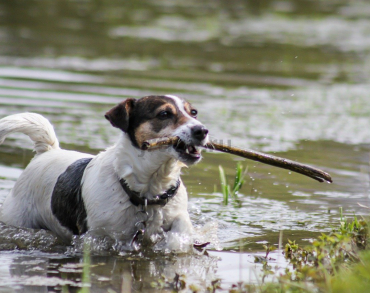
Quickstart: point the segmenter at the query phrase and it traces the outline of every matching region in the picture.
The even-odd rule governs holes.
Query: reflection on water
[[[186,275],[189,282],[205,288],[216,278],[222,278],[226,288],[240,280],[249,281],[253,269],[260,270],[261,266],[252,264],[253,254],[262,252],[262,243],[278,244],[279,231],[283,230],[283,240],[292,239],[304,242],[335,225],[341,205],[347,215],[367,213],[357,203],[369,206],[369,181],[370,109],[369,98],[370,4],[366,1],[309,1],[299,0],[231,1],[161,1],[143,0],[121,4],[116,1],[2,1],[0,7],[0,117],[24,111],[39,112],[52,121],[61,144],[64,148],[96,153],[114,143],[118,134],[103,117],[106,111],[125,98],[166,93],[176,94],[191,101],[199,110],[199,119],[206,124],[213,139],[222,140],[236,146],[261,150],[319,167],[333,174],[334,184],[320,184],[302,176],[250,161],[242,161],[249,168],[246,183],[239,195],[240,202],[223,206],[219,186],[218,165],[223,165],[231,183],[237,159],[224,154],[206,153],[201,163],[184,172],[183,178],[190,196],[189,212],[194,225],[200,229],[205,225],[218,226],[218,232],[211,249],[220,248],[234,253],[210,252],[210,256],[197,254],[185,255],[124,255],[96,253],[92,259],[92,289],[99,291],[151,290],[150,282],[157,282],[163,272],[167,280],[173,280],[175,272]],[[0,292],[23,290],[46,291],[48,287],[59,291],[65,284],[77,289],[81,284],[81,246],[65,247],[49,232],[0,226]],[[29,138],[15,134],[0,147],[0,204],[33,155]],[[245,260],[245,265],[237,265],[237,258]],[[287,265],[280,259],[277,263],[281,268]],[[240,255],[234,251],[249,252]],[[20,252],[13,248],[29,250]]]
[[[205,288],[214,280],[218,257],[201,255],[181,256],[168,256],[158,255],[146,256],[133,254],[124,257],[104,256],[91,256],[91,280],[90,291],[95,292],[106,292],[110,289],[116,292],[131,292],[122,290],[127,287],[131,290],[142,292],[150,291],[153,287],[152,283],[162,279],[166,281],[174,283],[175,272],[189,276],[186,281],[193,284],[197,283]],[[82,281],[83,265],[79,257],[61,257],[57,254],[36,252],[20,253],[10,253],[6,252],[1,255],[3,260],[0,269],[0,277],[2,281],[0,288],[11,288],[23,290],[37,292],[50,287],[58,291],[69,288],[73,292],[86,285]]]
[[[186,287],[200,288],[208,288],[220,278],[227,279],[223,286],[230,286],[241,281],[256,283],[262,277],[261,264],[255,263],[255,256],[264,257],[261,253],[253,255],[235,253],[215,252],[211,251],[208,255],[195,254],[189,255],[155,255],[129,254],[120,257],[99,255],[91,256],[90,265],[91,276],[89,285],[83,282],[84,263],[80,257],[72,256],[64,256],[54,253],[34,252],[3,252],[0,268],[0,278],[2,282],[0,287],[5,289],[0,292],[13,292],[5,288],[33,292],[46,292],[46,288],[52,288],[56,291],[67,290],[74,292],[87,285],[92,292],[106,292],[110,290],[117,292],[151,292],[156,291],[160,292],[164,289],[170,289]],[[269,263],[277,274],[282,273],[287,264],[280,251],[269,254]],[[185,284],[176,281],[176,273],[180,278]],[[270,275],[266,280],[274,280]]]

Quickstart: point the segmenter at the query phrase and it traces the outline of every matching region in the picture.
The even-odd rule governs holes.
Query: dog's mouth
[[[193,145],[186,144],[186,143],[181,140],[177,143],[177,144],[173,146],[176,152],[178,153],[181,160],[187,163],[194,163],[199,160],[201,159],[201,154],[199,150]]]

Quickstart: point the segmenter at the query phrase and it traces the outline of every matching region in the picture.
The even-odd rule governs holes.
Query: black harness
[[[168,190],[161,194],[156,196],[155,198],[150,200],[145,198],[141,197],[139,192],[131,190],[128,185],[126,181],[122,178],[119,182],[124,190],[127,194],[132,204],[136,206],[142,205],[143,206],[147,204],[148,205],[157,205],[164,206],[167,204],[168,200],[172,198],[176,195],[181,182],[180,183],[180,179],[177,180],[176,185],[169,188]]]

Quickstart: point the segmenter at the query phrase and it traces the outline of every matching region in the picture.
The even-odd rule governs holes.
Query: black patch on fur
[[[71,230],[74,235],[81,235],[87,231],[87,217],[85,207],[81,193],[82,188],[81,183],[85,168],[92,159],[93,158],[84,158],[79,160],[78,160],[69,166],[64,173],[59,176],[53,191],[51,201],[51,209],[53,214],[57,218],[61,225]]]

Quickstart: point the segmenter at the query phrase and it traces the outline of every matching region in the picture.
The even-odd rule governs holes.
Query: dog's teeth
[[[189,146],[188,149],[190,153],[196,153],[197,151],[195,147],[193,146]]]
[[[189,147],[188,149],[187,147],[185,152],[188,154],[189,154]]]

